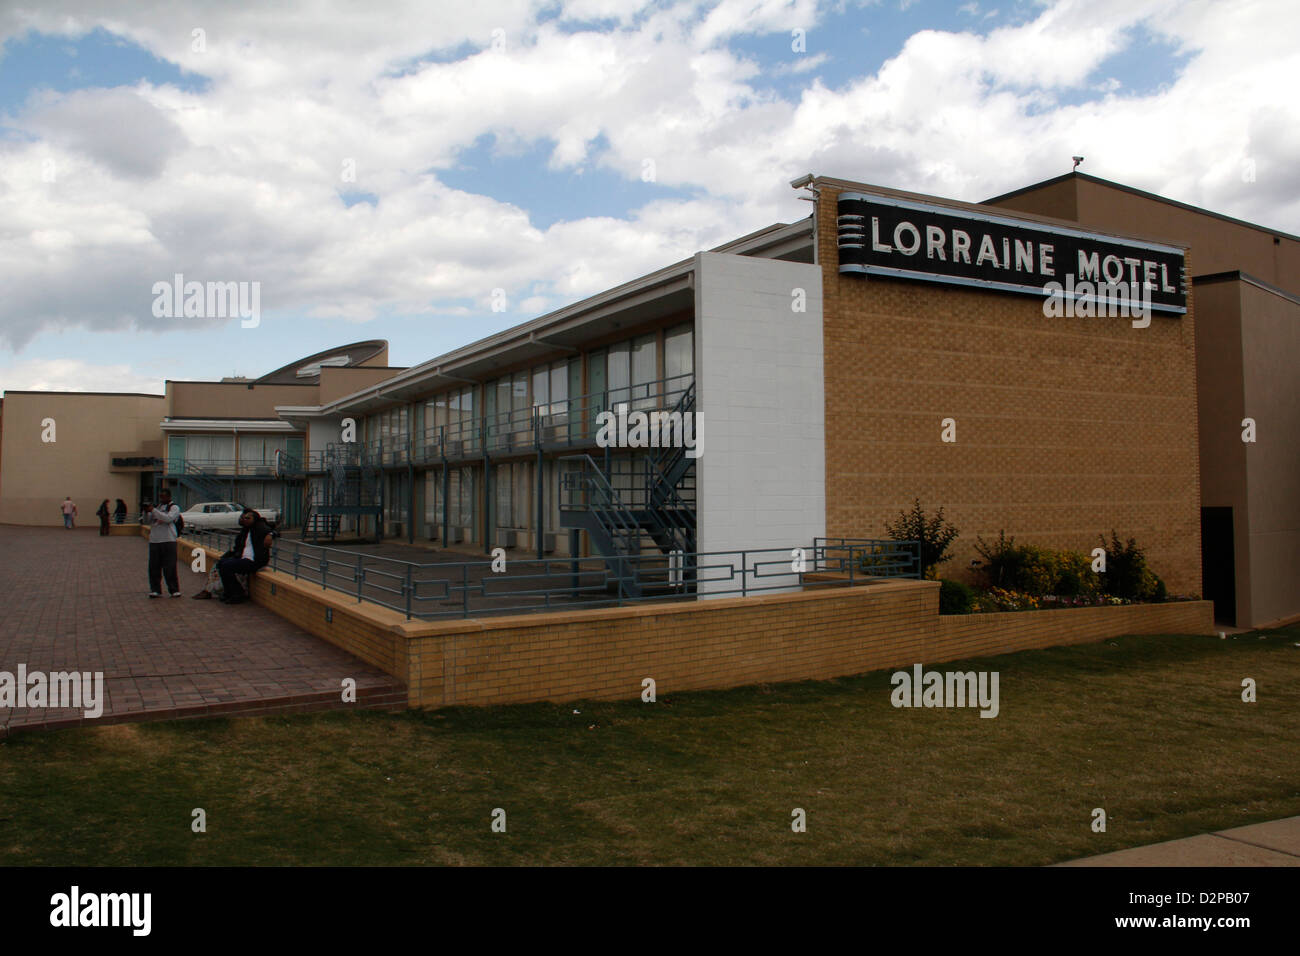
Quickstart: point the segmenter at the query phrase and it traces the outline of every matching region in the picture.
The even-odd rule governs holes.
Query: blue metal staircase
[[[182,470],[174,471],[169,469],[168,476],[198,495],[197,502],[213,502],[233,500],[233,489],[224,484],[191,462],[184,461]]]
[[[318,540],[324,535],[332,542],[340,530],[343,517],[373,518],[376,540],[382,536],[383,498],[383,473],[379,463],[365,447],[354,443],[332,443],[327,446],[325,459],[326,479],[312,486],[308,494],[308,506],[303,520],[302,539]]]
[[[602,466],[588,454],[568,456],[560,459],[579,463],[581,469],[564,475],[560,526],[586,531],[593,550],[600,554],[622,593],[633,598],[642,597],[668,580],[661,562],[642,561],[647,538],[661,555],[682,554],[680,580],[692,585],[696,537],[695,461],[682,446],[654,449],[638,469],[625,463]],[[693,383],[681,396],[669,414],[685,415],[694,413],[695,399]]]

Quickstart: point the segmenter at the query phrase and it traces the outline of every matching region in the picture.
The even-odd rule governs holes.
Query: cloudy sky
[[[369,337],[389,339],[391,365],[411,365],[768,224],[808,215],[787,182],[807,171],[974,201],[1069,171],[1071,155],[1085,155],[1083,171],[1293,233],[1300,233],[1300,8],[1290,0],[874,0],[694,0],[641,4],[626,0],[296,2],[0,0],[0,389],[162,390],[162,380],[260,374],[317,349]],[[180,273],[187,281],[259,283],[261,321],[155,315],[155,285]]]

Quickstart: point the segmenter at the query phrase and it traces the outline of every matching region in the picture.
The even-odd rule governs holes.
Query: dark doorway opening
[[[1233,527],[1233,509],[1229,507],[1202,507],[1201,512],[1202,560],[1203,597],[1213,601],[1215,621],[1237,626],[1237,615],[1235,596],[1235,549]]]

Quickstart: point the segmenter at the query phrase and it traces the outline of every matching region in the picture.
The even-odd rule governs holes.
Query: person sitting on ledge
[[[249,575],[251,588],[251,576],[269,563],[273,537],[270,527],[253,508],[245,508],[239,518],[241,529],[236,536],[234,547],[219,559],[217,567],[222,583],[222,602],[230,604],[238,604],[250,598],[238,581],[236,575]]]

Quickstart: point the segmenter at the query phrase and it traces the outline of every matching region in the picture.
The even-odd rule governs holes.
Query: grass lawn
[[[1000,716],[982,720],[977,709],[894,709],[888,671],[836,681],[674,695],[662,688],[658,703],[534,705],[397,714],[351,713],[139,724],[14,735],[0,746],[0,864],[72,865],[363,864],[1043,864],[1300,813],[1300,627],[1228,638],[1148,636],[927,667],[1000,672]],[[191,833],[191,810],[206,809],[207,833]],[[1245,676],[1258,682],[1258,703],[1240,700]],[[1109,814],[1106,834],[1089,828],[1095,806]],[[791,832],[791,810],[807,811],[807,833]],[[508,832],[491,833],[490,814],[504,807]]]

